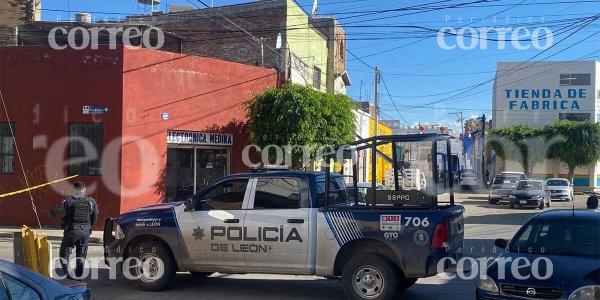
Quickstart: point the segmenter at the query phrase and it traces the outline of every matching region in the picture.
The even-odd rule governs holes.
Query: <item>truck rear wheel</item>
[[[210,276],[214,273],[210,272],[190,272],[191,275],[197,278],[205,278]]]
[[[133,281],[135,287],[144,291],[151,291],[155,292],[163,290],[171,281],[174,277],[176,272],[176,265],[168,248],[164,243],[158,242],[144,242],[133,247],[130,256],[137,258],[128,263],[128,268],[131,275],[135,277]]]
[[[357,256],[350,259],[345,265],[342,272],[342,281],[344,292],[349,299],[389,300],[395,299],[400,287],[399,283],[401,278],[398,268],[390,261],[384,257],[373,253],[366,254]]]

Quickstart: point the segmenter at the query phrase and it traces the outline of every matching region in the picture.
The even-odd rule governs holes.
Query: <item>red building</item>
[[[71,192],[71,182],[79,180],[88,184],[88,191],[98,202],[101,220],[144,205],[187,198],[206,182],[226,174],[249,170],[242,162],[242,151],[248,140],[245,130],[245,111],[242,104],[264,88],[276,86],[277,74],[274,70],[206,58],[145,49],[53,50],[47,47],[0,47],[0,88],[6,105],[29,186],[33,186],[72,175],[80,175],[74,179],[32,191],[32,196],[43,225],[58,225],[60,220],[48,217],[47,212]],[[0,115],[0,195],[27,187],[11,136],[6,116],[3,111]],[[23,193],[15,196],[0,198],[0,226],[36,225],[29,194]]]

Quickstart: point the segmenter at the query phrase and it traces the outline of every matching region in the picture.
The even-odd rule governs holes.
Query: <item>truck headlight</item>
[[[493,293],[498,293],[498,289],[496,284],[494,280],[493,279],[488,277],[489,278],[480,279],[477,283],[477,288],[481,290]]]
[[[585,286],[580,288],[576,290],[569,296],[568,300],[599,300],[600,298],[600,285],[592,285],[590,286]]]
[[[115,239],[124,239],[125,237],[125,235],[121,228],[119,224],[116,224],[115,229]]]
[[[497,189],[493,189],[493,187],[490,191],[491,194],[496,194],[497,193]]]

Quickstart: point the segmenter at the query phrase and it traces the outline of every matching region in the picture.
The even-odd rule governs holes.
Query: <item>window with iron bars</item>
[[[98,176],[102,175],[101,168],[101,157],[103,150],[103,138],[104,132],[103,123],[69,123],[69,157],[70,161],[69,166],[69,175]],[[95,157],[93,154],[95,151]]]
[[[6,122],[0,122],[0,174],[15,174],[15,142],[13,134],[15,134],[15,123],[13,122],[10,123]]]

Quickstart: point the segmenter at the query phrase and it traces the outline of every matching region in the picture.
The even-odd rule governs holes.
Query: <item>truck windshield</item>
[[[501,176],[503,177],[496,177],[494,180],[493,184],[497,185],[506,184],[516,184],[519,180],[519,178],[517,177],[507,177]]]

